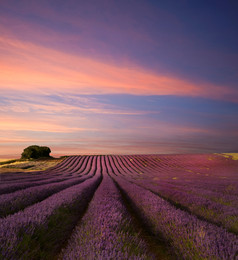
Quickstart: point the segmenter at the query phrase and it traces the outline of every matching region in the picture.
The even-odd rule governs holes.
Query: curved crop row
[[[140,239],[139,235],[135,230],[132,224],[132,221],[122,202],[120,195],[113,182],[107,174],[105,174],[102,182],[95,194],[93,199],[90,204],[88,209],[82,220],[76,228],[71,238],[68,243],[68,246],[63,250],[59,259],[139,259],[156,259],[153,255],[149,253],[144,242]]]
[[[219,194],[216,198],[214,193],[211,198],[206,196],[207,192],[195,189],[190,189],[188,192],[178,189],[172,185],[161,183],[156,185],[150,181],[144,180],[136,181],[133,182],[135,182],[159,195],[168,200],[171,201],[180,206],[187,209],[190,212],[220,226],[222,226],[232,232],[238,234],[238,214],[237,199],[232,196],[219,196]]]
[[[0,195],[3,194],[10,193],[19,190],[25,189],[30,187],[37,186],[50,183],[62,181],[66,179],[71,178],[71,176],[68,172],[68,163],[64,164],[63,163],[61,169],[57,173],[52,170],[53,171],[46,173],[48,174],[42,173],[39,177],[35,175],[35,180],[33,177],[29,179],[25,180],[21,180],[20,176],[17,181],[16,181],[12,183],[2,182],[0,185]],[[81,161],[82,157],[75,157],[73,161],[74,162],[76,161],[75,167],[79,165],[81,166]],[[77,175],[81,173],[80,170],[77,174]]]
[[[38,247],[35,243],[34,237],[40,235],[43,229],[47,233],[50,228],[49,221],[54,215],[60,213],[60,209],[66,207],[70,209],[76,206],[78,202],[82,206],[80,203],[84,203],[84,208],[86,202],[101,180],[101,171],[99,164],[100,157],[97,157],[97,161],[94,160],[91,171],[96,177],[90,178],[82,183],[75,185],[53,195],[41,202],[35,204],[29,207],[24,210],[9,216],[3,219],[0,219],[0,258],[7,259],[21,259],[19,255],[24,258],[30,258],[31,253]],[[26,243],[33,246],[33,248],[27,246]]]
[[[43,185],[32,187],[11,193],[0,195],[0,217],[8,215],[23,209],[27,206],[40,201],[48,197],[53,194],[71,186],[82,182],[86,180],[91,177],[93,173],[89,174],[89,170],[92,166],[92,159],[88,165],[89,167],[88,171],[85,166],[82,172],[84,175],[70,178],[60,182],[54,183],[48,183]]]
[[[64,167],[74,158],[70,158],[70,157],[64,160],[60,163],[56,165],[55,166],[43,171],[25,172],[20,172],[2,173],[1,176],[0,175],[1,179],[4,183],[9,183],[21,180],[21,181],[25,181],[32,180],[36,178],[42,179],[47,178],[58,175],[58,174],[53,172],[59,168]],[[1,182],[0,184],[0,189],[1,187]]]
[[[152,247],[159,247],[161,239],[165,241],[169,248],[165,248],[166,253],[170,247],[178,259],[238,259],[238,183],[237,170],[238,162],[219,155],[200,155],[127,155],[95,156],[69,156],[57,165],[46,170],[29,173],[5,173],[1,174],[0,191],[0,218],[0,242],[0,259],[53,259],[61,252],[59,259],[159,259]],[[102,182],[91,201],[93,194],[103,178]],[[72,237],[67,241],[77,223]],[[138,221],[140,228],[134,225]],[[139,229],[144,235],[138,234]]]
[[[179,185],[162,181],[155,182],[151,177],[150,179],[151,171],[149,176],[141,177],[140,178],[136,177],[138,174],[137,168],[132,163],[137,161],[134,157],[133,162],[124,157],[122,160],[125,163],[123,165],[127,167],[134,172],[134,178],[131,178],[132,181],[141,185],[146,188],[167,199],[170,201],[172,201],[180,207],[185,208],[190,212],[198,216],[218,225],[227,228],[230,232],[238,233],[238,214],[237,201],[233,196],[229,195],[225,195],[215,192],[203,190],[202,192],[196,188],[193,188],[193,186],[188,186],[188,188],[180,187],[179,189]],[[209,193],[209,197],[205,196]],[[140,167],[139,162],[137,167]],[[158,172],[156,176],[159,176]],[[127,175],[127,179],[128,177],[131,175]]]
[[[178,251],[178,256],[187,259],[233,259],[237,256],[238,244],[238,238],[234,235],[221,228],[198,219],[194,216],[176,208],[166,201],[160,198],[151,192],[140,187],[135,184],[129,183],[121,178],[118,177],[114,177],[120,186],[128,195],[133,202],[140,211],[138,213],[142,215],[144,219],[150,223],[152,231],[156,234],[162,233],[162,234],[174,248],[176,253]]]

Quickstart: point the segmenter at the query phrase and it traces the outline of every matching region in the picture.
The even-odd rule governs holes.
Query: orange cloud
[[[122,93],[142,95],[169,95],[192,96],[197,96],[223,99],[223,95],[231,96],[231,90],[218,86],[206,84],[198,84],[174,77],[165,75],[159,75],[130,64],[124,66],[103,61],[80,55],[77,56],[31,43],[17,40],[13,38],[0,37],[0,45],[2,49],[2,58],[0,64],[0,88],[6,88],[31,91],[45,91],[49,92],[60,91],[68,91],[80,94],[111,94]]]
[[[88,128],[78,127],[68,126],[61,124],[58,122],[51,122],[55,120],[39,120],[39,118],[35,119],[27,119],[16,117],[18,116],[6,117],[2,116],[1,121],[0,127],[0,131],[27,131],[36,132],[34,131],[42,132],[63,133],[69,133],[81,131],[96,131],[99,129],[92,128]]]

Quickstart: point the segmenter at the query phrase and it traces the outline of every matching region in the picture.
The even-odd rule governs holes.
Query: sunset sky
[[[238,2],[234,0],[227,1],[213,0],[190,1],[128,0],[97,0],[93,1],[69,0],[0,0],[0,153],[0,157],[12,158],[19,157],[24,148],[33,144],[50,146],[53,156],[76,154],[122,154],[238,152],[238,11]]]

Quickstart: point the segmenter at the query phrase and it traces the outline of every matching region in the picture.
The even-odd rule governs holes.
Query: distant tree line
[[[21,159],[34,159],[50,157],[50,155],[51,151],[49,147],[43,146],[33,145],[24,149],[23,153],[21,155]]]

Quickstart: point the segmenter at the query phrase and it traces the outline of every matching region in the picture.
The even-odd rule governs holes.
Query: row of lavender
[[[171,164],[167,163],[164,167],[161,167],[162,156],[157,156],[160,157],[159,163],[156,162],[156,157],[140,156],[133,157],[125,156],[110,158],[117,162],[117,166],[121,173],[125,172],[126,178],[130,177],[133,182],[139,184],[166,199],[175,205],[188,211],[200,217],[225,228],[238,235],[238,197],[236,188],[238,185],[237,174],[238,162],[231,162],[225,158],[214,156],[211,166],[211,161],[206,161],[205,155],[198,156],[188,165],[184,165],[186,160],[183,159],[180,164],[173,162],[173,156],[170,156]],[[223,175],[230,175],[229,180],[225,180],[216,176],[217,167],[216,163],[216,159],[223,163]],[[199,182],[196,174],[191,174],[191,171],[197,172],[199,167]],[[209,180],[205,177],[208,171],[212,175]],[[201,166],[205,169],[205,173],[201,171]],[[183,166],[183,171],[177,170]],[[128,174],[126,174],[125,169],[128,169]],[[186,175],[190,175],[187,181]],[[208,163],[210,168],[206,167]],[[221,173],[221,166],[219,170]]]
[[[133,226],[133,221],[125,206],[118,190],[112,180],[108,175],[108,168],[106,158],[101,156],[91,156],[87,161],[84,170],[81,165],[79,177],[75,177],[74,179],[87,176],[83,183],[69,187],[60,192],[56,193],[48,198],[12,215],[10,215],[0,220],[1,229],[0,232],[0,259],[49,259],[56,256],[60,248],[57,243],[61,242],[67,238],[64,231],[68,230],[69,222],[71,222],[71,231],[79,219],[91,197],[103,177],[103,181],[96,193],[85,215],[73,232],[74,236],[70,239],[67,247],[59,254],[59,259],[149,259],[157,259],[156,254],[150,252],[147,245],[141,237],[139,229]],[[27,188],[17,192],[18,195],[26,194],[31,189],[37,197],[41,196],[38,187]],[[45,192],[49,186],[44,185],[42,191]],[[56,184],[52,185],[50,190],[54,190]],[[55,241],[52,247],[52,237]],[[63,237],[58,239],[57,234]],[[11,193],[3,195],[13,195]],[[52,236],[53,232],[57,235]],[[89,171],[85,171],[88,167]],[[67,171],[67,175],[71,174]],[[50,246],[45,244],[50,243]]]
[[[151,231],[156,235],[161,234],[174,249],[174,252],[177,252],[177,256],[186,259],[233,259],[238,258],[238,239],[237,235],[231,233],[223,228],[200,219],[186,211],[180,209],[161,197],[156,193],[161,191],[156,185],[157,192],[152,193],[148,188],[148,184],[147,179],[150,181],[150,175],[141,178],[142,175],[146,174],[145,167],[149,168],[148,173],[154,168],[149,166],[148,162],[143,168],[142,163],[146,158],[140,157],[122,156],[120,157],[107,157],[109,167],[111,167],[110,172],[121,187],[131,200],[135,210],[141,215],[146,222],[150,224]],[[180,197],[181,203],[182,205],[184,198]],[[149,185],[152,190],[156,186]],[[160,187],[166,186],[166,181]],[[167,187],[165,187],[164,191],[167,191]],[[158,177],[159,172],[157,172]]]
[[[76,157],[74,158],[69,158],[59,165],[51,169],[50,171],[48,170],[44,172],[25,173],[5,174],[1,174],[0,189],[0,194],[10,193],[15,191],[18,190],[26,188],[44,184],[58,181],[63,180],[64,177],[71,177],[68,173],[72,166],[71,164],[76,161],[78,165],[80,160],[81,162],[81,157]]]
[[[93,176],[92,171],[90,174],[90,169],[92,168],[93,156],[84,160],[77,160],[81,168],[76,171],[78,174],[72,177],[68,171],[67,176],[58,178],[54,178],[52,177],[47,180],[46,184],[44,184],[33,186],[23,189],[18,190],[14,192],[0,195],[0,218],[16,212],[23,209],[28,206],[43,200],[53,194],[71,186],[80,183]],[[87,161],[86,165],[83,161]],[[66,173],[64,171],[61,175]]]
[[[200,190],[209,191],[208,187],[201,181],[194,183],[198,180],[196,172],[187,179],[188,186],[183,181],[177,182],[179,178],[199,169],[201,175],[205,175],[209,172],[207,168],[211,169],[211,173],[217,169],[216,158],[221,164],[219,169],[223,168],[231,171],[219,156],[211,156],[206,165],[203,155],[192,158],[175,156],[141,156],[95,156],[69,157],[61,164],[49,170],[32,174],[23,174],[22,179],[17,181],[15,174],[4,176],[5,181],[0,184],[3,191],[0,196],[0,213],[4,218],[0,219],[0,259],[49,259],[59,253],[62,245],[69,236],[74,227],[78,223],[66,247],[60,252],[59,259],[158,259],[158,255],[141,235],[140,230],[136,227],[125,203],[129,203],[139,220],[143,220],[150,233],[156,238],[162,236],[177,257],[184,259],[236,259],[238,250],[238,242],[237,235],[231,233],[215,224],[203,221],[196,216],[197,212],[190,209],[186,200],[187,196],[199,194]],[[211,203],[213,196],[237,196],[232,191],[224,192],[222,188],[225,184],[217,182],[221,174],[214,174],[217,178],[208,177],[212,188],[209,194]],[[82,220],[80,219],[93,195],[95,194]],[[230,179],[225,185],[237,185],[235,177],[232,183]],[[120,186],[120,193],[109,176]],[[172,190],[178,192],[174,198],[171,194]],[[165,259],[169,259],[170,255],[160,256]],[[184,206],[183,210],[178,209],[178,205]],[[103,176],[103,180],[96,192],[95,191],[101,181]],[[186,158],[190,161],[186,165]],[[126,195],[123,199],[121,193]],[[203,204],[206,211],[207,205]],[[178,196],[179,202],[175,200]]]
[[[133,224],[133,222],[129,214],[124,205],[118,190],[110,177],[105,174],[102,183],[96,192],[94,197],[87,211],[79,225],[76,227],[72,236],[69,240],[66,248],[62,250],[59,259],[70,260],[75,259],[156,259],[156,256],[150,252],[145,242],[141,239],[139,234]]]
[[[105,156],[105,168],[102,173],[107,173],[118,183],[121,188],[127,195],[130,202],[136,213],[142,217],[155,236],[163,237],[174,250],[174,254],[179,258],[184,259],[235,259],[237,256],[238,244],[238,240],[237,236],[228,232],[224,229],[217,226],[201,220],[185,211],[178,209],[165,200],[146,189],[133,183],[143,174],[140,160],[130,156]],[[87,213],[77,227],[67,246],[60,255],[60,259],[95,259],[112,258],[123,259],[127,258],[136,259],[152,259],[156,256],[144,249],[144,255],[141,255],[140,251],[130,249],[133,244],[134,237],[128,241],[123,239],[123,229],[121,223],[125,215],[121,218],[118,214],[118,207],[122,213],[124,211],[120,207],[120,196],[115,201],[115,193],[112,192],[113,188],[112,182],[104,174],[104,181],[95,195]],[[145,243],[138,237],[141,242],[141,247],[146,248]],[[144,167],[153,168],[153,165],[146,164]],[[124,244],[129,245],[126,249]],[[133,161],[136,161],[134,165]]]
[[[49,171],[36,173],[28,176],[26,173],[23,180],[17,180],[16,183],[10,182],[11,176],[8,179],[9,183],[2,183],[0,188],[2,195],[0,195],[0,209],[1,215],[6,217],[0,219],[0,259],[34,259],[37,253],[40,258],[42,254],[40,248],[44,247],[44,240],[47,235],[50,236],[47,240],[52,240],[52,234],[59,230],[58,223],[65,224],[65,231],[69,233],[69,223],[72,230],[79,215],[83,213],[90,199],[93,195],[102,178],[101,163],[101,157],[97,156],[87,156],[83,157],[76,157],[65,160],[62,164],[55,167]],[[50,255],[52,250],[45,245],[43,252],[48,250]],[[55,242],[54,247],[57,248],[58,238],[54,236]],[[42,176],[43,181],[38,177]],[[14,192],[11,192],[14,186]],[[4,191],[1,190],[4,186]],[[60,228],[63,228],[61,224]]]
[[[13,174],[10,175],[8,179],[5,174],[5,181],[0,182],[0,217],[3,217],[18,211],[34,203],[38,202],[59,191],[78,183],[82,182],[89,177],[92,177],[88,174],[92,164],[92,157],[86,156],[88,157],[75,157],[66,159],[63,163],[53,168],[49,171],[32,173],[25,173],[24,177],[20,174],[17,180],[15,175],[13,179],[9,180]],[[71,173],[74,169],[74,174]]]
[[[135,220],[128,209],[128,205],[125,205],[125,200],[122,196],[120,191],[116,186],[113,180],[110,161],[107,156],[102,156],[102,166],[103,178],[102,182],[89,205],[88,209],[82,219],[75,228],[73,233],[66,246],[58,256],[58,259],[70,260],[73,259],[129,259],[174,259],[171,252],[166,247],[154,243],[153,245],[145,238],[149,234],[143,234],[143,228],[137,223],[135,226]]]

